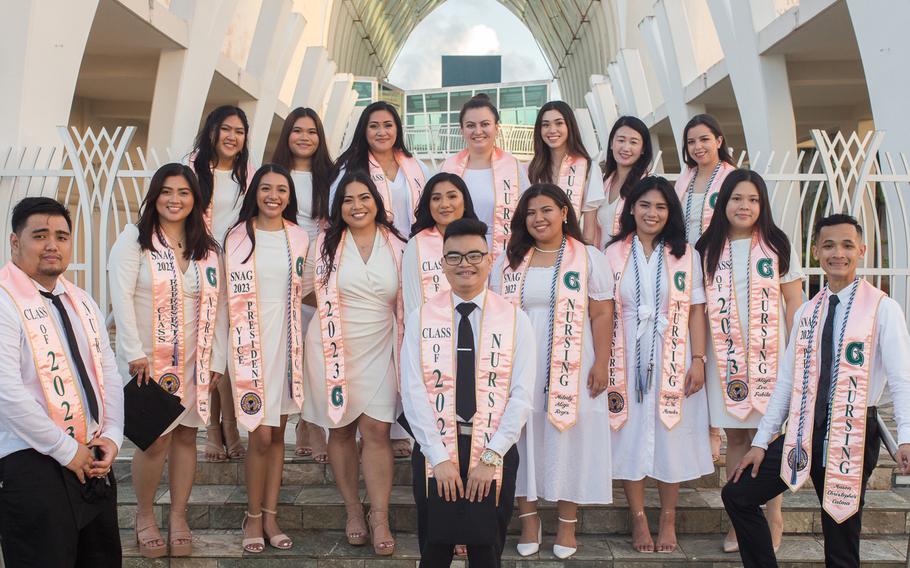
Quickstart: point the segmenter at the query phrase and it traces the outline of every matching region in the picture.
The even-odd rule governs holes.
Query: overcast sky
[[[437,88],[441,86],[441,55],[502,55],[502,77],[504,82],[553,78],[552,74],[540,49],[527,27],[511,12],[495,0],[448,0],[418,24],[405,43],[389,74],[390,83],[405,89]]]

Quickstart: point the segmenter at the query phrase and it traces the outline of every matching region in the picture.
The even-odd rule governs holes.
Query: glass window
[[[525,94],[525,104],[529,107],[539,107],[544,105],[547,101],[547,85],[531,85],[524,88]]]
[[[416,112],[424,112],[424,108],[423,95],[407,95],[407,113]]]
[[[511,87],[500,89],[500,106],[502,109],[519,108],[524,106],[523,96],[521,87]]]
[[[450,93],[450,105],[449,109],[452,110],[460,111],[463,106],[472,96],[472,91],[458,91]]]
[[[429,124],[434,125],[446,124],[447,113],[429,113],[425,116],[427,116],[429,120]]]
[[[367,100],[368,102],[372,101],[372,97],[373,87],[371,82],[363,81],[355,81],[353,84],[353,88],[357,94],[358,103],[362,100]]]
[[[501,118],[501,123],[506,124],[516,124],[518,119],[518,110],[502,110],[500,114]]]
[[[491,101],[493,105],[498,107],[499,103],[498,102],[498,93],[497,89],[493,88],[491,89],[487,89],[475,90],[474,92],[475,96],[477,94],[483,93],[487,94]]]
[[[418,127],[426,125],[426,115],[422,114],[410,114],[406,116],[406,126],[414,126]]]
[[[425,94],[425,112],[446,112],[449,110],[448,105],[448,93],[443,92],[441,93],[431,93]]]
[[[457,113],[450,113],[449,116],[449,123],[452,124],[456,124],[456,125],[460,124],[459,119],[460,112],[455,112]]]

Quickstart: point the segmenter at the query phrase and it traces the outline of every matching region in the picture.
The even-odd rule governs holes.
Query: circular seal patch
[[[740,402],[746,399],[748,395],[748,386],[743,380],[732,380],[727,384],[726,391],[728,398],[736,402]]]
[[[180,380],[175,374],[171,373],[165,373],[160,377],[158,382],[161,387],[166,391],[171,394],[176,394],[179,388],[180,384]]]
[[[787,458],[787,462],[791,470],[801,471],[805,469],[808,463],[808,456],[806,451],[801,448],[792,448],[789,452]],[[799,450],[799,460],[796,464],[796,451]]]
[[[622,411],[625,405],[623,396],[617,392],[610,392],[608,395],[608,405],[610,413],[618,413]]]
[[[258,394],[251,392],[247,392],[241,398],[240,405],[242,410],[249,415],[254,415],[258,413],[263,405],[260,397]]]

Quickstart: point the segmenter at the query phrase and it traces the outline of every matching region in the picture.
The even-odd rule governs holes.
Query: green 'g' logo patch
[[[331,402],[334,407],[341,407],[344,401],[344,399],[341,386],[335,386],[331,392]]]
[[[845,358],[850,363],[857,366],[864,366],[864,344],[861,342],[850,342],[845,349]]]
[[[771,278],[773,275],[773,264],[771,258],[762,258],[757,261],[756,268],[759,275],[765,278]]]
[[[571,290],[576,291],[580,288],[579,273],[576,271],[570,271],[565,274],[564,279],[564,283],[567,288]]]
[[[206,277],[208,281],[211,286],[217,286],[217,270],[213,267],[209,267],[206,271]]]
[[[709,196],[709,205],[711,209],[715,209],[718,196],[718,193],[714,193]]]
[[[686,275],[684,271],[679,271],[675,273],[673,280],[676,287],[678,291],[684,291],[686,283]]]
[[[303,257],[298,256],[296,261],[295,266],[296,273],[298,277],[302,276],[303,272],[304,261]]]

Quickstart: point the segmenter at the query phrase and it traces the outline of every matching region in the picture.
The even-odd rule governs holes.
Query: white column
[[[906,73],[907,63],[910,59],[910,41],[907,37],[907,24],[910,20],[910,3],[905,0],[879,0],[875,2],[846,0],[860,53],[874,121],[876,129],[888,131],[880,148],[894,152],[903,151],[910,156],[910,113],[907,108],[907,95],[910,91],[910,74]]]
[[[188,21],[188,48],[162,51],[159,61],[151,113],[147,148],[156,150],[160,156],[165,156],[168,149],[175,158],[189,152],[200,122],[211,82],[227,29],[239,0],[171,0],[171,10]]]
[[[760,154],[764,164],[772,150],[779,160],[788,152],[795,158],[796,142],[795,120],[787,73],[785,57],[781,55],[762,56],[758,51],[757,32],[753,22],[751,4],[738,0],[708,0],[708,5],[724,54],[744,130],[747,146],[752,161]]]
[[[17,0],[3,3],[3,32],[0,36],[0,136],[0,148],[11,146],[59,146],[60,142],[56,127],[68,124],[77,78],[99,0]]]
[[[690,104],[686,101],[685,86],[697,74],[692,43],[685,11],[680,2],[659,0],[655,4],[655,15],[643,19],[639,26],[655,68],[664,98],[664,102],[675,140],[681,141],[686,122],[694,115],[705,111],[704,105]]]
[[[574,110],[580,131],[583,145],[592,159],[596,159],[600,153],[600,149],[591,115],[587,108],[576,108]]]
[[[353,90],[353,75],[348,73],[340,73],[335,75],[331,86],[323,119],[329,149],[333,156],[338,155],[340,150],[346,128],[356,101],[356,94]]]
[[[591,77],[591,84],[592,88],[591,95],[595,102],[594,107],[598,112],[596,125],[598,138],[601,148],[607,148],[609,145],[609,134],[618,116],[617,100],[613,88],[609,79],[602,75],[596,75]]]
[[[278,97],[294,49],[303,31],[305,21],[299,13],[291,13],[292,4],[290,0],[284,0],[280,2],[269,2],[263,3],[247,61],[246,70],[259,78],[260,88],[257,100],[245,102],[240,106],[247,112],[250,123],[249,144],[250,156],[254,163],[264,163],[263,154],[277,105]]]
[[[910,19],[910,4],[905,0],[881,0],[874,2],[846,0],[862,61],[874,121],[876,129],[886,131],[879,150],[890,152],[897,163],[899,151],[910,157],[910,113],[907,109],[907,94],[910,90],[910,76],[905,71],[910,55],[910,42],[907,38],[906,24]],[[891,268],[903,268],[908,266],[908,244],[910,240],[910,224],[901,216],[907,212],[896,205],[888,208],[888,223],[892,232],[889,239],[889,259]],[[892,278],[891,296],[902,300],[907,297],[908,281],[904,278]],[[900,204],[903,199],[896,184],[881,184],[889,204]],[[907,173],[902,171],[893,172],[887,160],[880,160],[884,173]]]
[[[309,107],[321,113],[331,83],[331,79],[335,72],[335,64],[329,59],[327,50],[321,46],[312,46],[307,48],[301,65],[297,83],[292,101],[292,107]]]
[[[638,49],[619,49],[617,60],[622,74],[633,111],[632,113],[639,117],[643,117],[653,112],[653,106],[651,96],[640,55]]]

